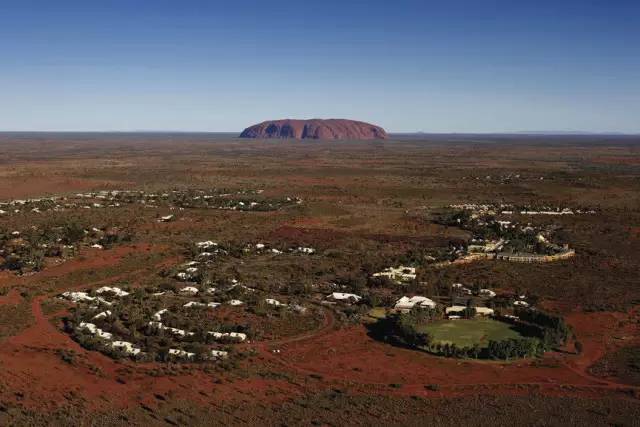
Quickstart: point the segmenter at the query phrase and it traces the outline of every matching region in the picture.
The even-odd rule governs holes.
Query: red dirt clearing
[[[288,365],[305,372],[319,374],[325,377],[346,381],[353,381],[366,384],[444,384],[453,385],[486,384],[557,383],[567,384],[596,385],[597,381],[588,381],[573,372],[553,367],[538,366],[533,369],[529,361],[510,363],[475,362],[442,358],[411,350],[394,347],[374,340],[368,336],[366,328],[362,326],[355,326],[336,331],[322,337],[304,342],[287,344],[283,348],[283,358]]]
[[[118,188],[123,186],[121,183],[103,180],[95,180],[72,178],[57,178],[53,177],[39,178],[12,178],[4,178],[0,184],[0,199],[13,199],[33,197],[41,197],[48,194],[59,194],[63,192],[82,191],[87,190],[111,188]]]
[[[10,304],[16,305],[20,303],[22,299],[20,292],[16,289],[11,289],[6,295],[2,296],[0,296],[0,305],[12,305]]]
[[[181,396],[205,404],[210,402],[207,397],[216,391],[218,401],[226,396],[243,397],[249,394],[266,399],[277,397],[292,396],[295,392],[295,387],[283,380],[244,380],[219,384],[214,383],[223,375],[210,375],[195,367],[192,372],[158,377],[149,374],[151,370],[163,367],[158,364],[138,364],[128,361],[116,361],[95,351],[87,351],[61,330],[59,320],[52,321],[43,314],[41,303],[52,295],[35,297],[30,305],[36,323],[19,334],[4,341],[0,347],[0,396],[4,401],[20,401],[21,407],[53,410],[66,401],[82,399],[87,408],[97,410],[114,407],[124,407],[146,402],[154,402],[157,395]],[[73,288],[87,288],[102,285],[120,278],[112,277],[98,282],[80,285]],[[117,260],[129,252],[121,248],[110,252],[106,259]],[[74,355],[72,362],[65,362],[61,356],[61,350]],[[142,269],[137,272],[129,273],[129,277],[146,270]],[[166,263],[166,259],[157,265]],[[39,384],[35,389],[32,384]]]
[[[618,328],[629,316],[619,313],[568,313],[567,320],[573,327],[584,348],[581,355],[550,353],[542,360],[528,360],[511,363],[479,362],[443,358],[378,342],[368,336],[366,326],[358,325],[337,329],[331,310],[325,310],[326,316],[323,325],[315,331],[276,341],[257,343],[251,346],[259,350],[258,363],[265,368],[290,374],[296,378],[321,377],[312,387],[346,386],[353,392],[373,392],[383,394],[457,396],[487,392],[517,395],[532,389],[552,395],[577,395],[595,397],[599,394],[639,389],[588,375],[588,368],[614,345],[611,330],[635,336],[635,327]],[[207,405],[226,400],[254,400],[278,402],[303,394],[308,382],[255,378],[246,379],[230,378],[228,374],[206,373],[201,366],[194,365],[171,375],[153,376],[151,372],[164,366],[159,364],[138,364],[128,361],[116,361],[98,352],[86,351],[60,329],[59,320],[46,318],[40,304],[52,294],[34,297],[30,305],[36,323],[21,333],[4,341],[0,351],[0,398],[9,401],[19,401],[22,407],[49,410],[59,407],[60,402],[81,400],[87,408],[98,410],[115,407],[125,407],[142,403],[153,405],[159,395],[185,398]],[[107,251],[86,251],[86,259],[78,259],[56,266],[37,275],[19,279],[29,282],[39,280],[44,276],[62,276],[78,269],[104,267],[116,264],[133,252],[157,250],[152,246],[136,245]],[[72,288],[88,288],[121,279],[119,276],[79,285]],[[153,270],[158,265],[125,274],[128,278]],[[9,302],[21,298],[15,289],[3,298]],[[60,351],[75,355],[71,362],[63,360]],[[424,388],[431,383],[440,387],[437,392]],[[389,384],[401,384],[402,388],[390,388]],[[280,353],[271,353],[272,348],[280,349]]]
[[[19,400],[24,407],[53,410],[66,400],[82,398],[88,408],[96,410],[113,407],[125,407],[156,400],[156,395],[180,396],[204,404],[210,403],[212,392],[216,395],[215,402],[232,395],[236,398],[249,395],[266,399],[288,397],[296,393],[295,387],[282,380],[245,380],[215,384],[222,375],[204,373],[197,368],[189,373],[158,377],[149,375],[149,371],[161,366],[156,364],[137,364],[127,361],[118,362],[98,352],[85,350],[46,318],[43,314],[40,305],[44,297],[38,297],[31,302],[36,324],[20,334],[5,341],[0,348],[0,365],[4,367],[0,374],[0,391],[5,390],[13,392],[1,397],[10,400]],[[59,355],[60,349],[74,352],[76,361],[67,364]],[[32,388],[33,384],[38,384],[38,388]]]
[[[553,394],[564,388],[581,389],[590,396],[594,389],[617,391],[631,389],[627,386],[589,375],[587,370],[605,351],[603,344],[607,338],[613,322],[619,322],[619,313],[582,313],[579,317],[570,316],[568,320],[573,325],[585,349],[582,354],[549,353],[541,360],[527,360],[508,363],[446,359],[407,349],[395,347],[376,341],[369,337],[365,326],[354,326],[334,331],[329,331],[309,339],[288,342],[282,345],[282,352],[279,356],[280,363],[297,373],[321,375],[323,379],[345,383],[375,386],[387,386],[391,384],[402,384],[405,393],[424,392],[424,385],[439,384],[442,393],[457,395],[463,390],[472,391],[478,387],[502,390],[511,393],[516,386],[530,386],[547,390]]]

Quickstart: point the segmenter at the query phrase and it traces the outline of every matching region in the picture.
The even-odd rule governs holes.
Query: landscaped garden
[[[514,329],[512,325],[499,321],[491,319],[461,319],[457,320],[445,320],[422,325],[417,328],[418,331],[427,333],[431,338],[432,344],[451,344],[461,347],[471,347],[478,344],[481,348],[486,348],[490,341],[501,341],[509,339],[517,339],[522,338],[522,335]]]
[[[371,328],[373,335],[385,341],[447,357],[483,359],[510,360],[520,358],[540,356],[546,351],[565,343],[571,332],[561,317],[527,308],[516,311],[517,316],[499,316],[492,318],[473,317],[465,319],[448,320],[443,318],[442,310],[417,307],[407,312],[396,312],[378,320]]]

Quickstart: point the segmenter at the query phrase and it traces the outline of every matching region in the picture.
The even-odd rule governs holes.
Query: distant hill
[[[270,138],[293,139],[314,139],[337,140],[363,140],[386,139],[387,135],[386,131],[381,127],[371,124],[358,121],[342,119],[312,119],[306,120],[285,119],[266,121],[246,128],[240,135],[241,138],[257,138],[266,139]]]

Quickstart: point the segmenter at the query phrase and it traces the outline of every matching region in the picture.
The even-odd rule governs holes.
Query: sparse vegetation
[[[362,413],[361,422],[411,423],[427,412],[434,422],[457,425],[501,419],[514,424],[566,415],[568,404],[575,412],[566,423],[601,421],[622,424],[633,407],[626,384],[634,384],[635,306],[640,303],[640,288],[634,285],[640,263],[638,168],[631,162],[622,170],[601,163],[608,158],[634,160],[630,145],[572,142],[547,145],[519,140],[517,151],[504,142],[485,143],[405,140],[374,147],[365,144],[305,145],[226,141],[210,136],[194,136],[177,151],[151,135],[134,143],[102,144],[87,144],[71,134],[62,144],[47,137],[47,159],[41,159],[29,140],[20,146],[3,143],[2,162],[12,162],[0,185],[1,198],[11,204],[0,206],[1,263],[15,269],[0,271],[0,363],[9,368],[0,373],[0,424],[33,424],[39,408],[69,403],[60,418],[84,423],[95,418],[93,403],[122,417],[122,424],[167,422],[187,425],[203,419],[224,424],[270,420],[295,423],[343,424]],[[471,245],[505,238],[514,252],[549,254],[556,250],[538,240],[538,232],[553,245],[568,243],[577,255],[569,260],[538,265],[484,260],[437,269],[432,265],[467,254]],[[511,215],[516,231],[495,224],[471,229],[460,225],[472,220],[473,212],[445,206],[487,203],[521,209],[570,208],[575,215]],[[492,309],[503,333],[454,334],[458,343],[448,343],[427,327],[446,322],[444,309],[453,305],[463,306],[455,325],[482,324],[473,318],[482,309]],[[137,364],[125,347],[109,346],[87,329],[78,327],[84,321],[144,352]],[[398,315],[394,308],[400,297],[428,296],[438,307]],[[415,278],[399,281],[373,275],[399,266],[415,268]],[[371,341],[379,322],[393,323],[396,344]],[[76,303],[56,298],[64,292],[80,292],[112,303],[111,307],[97,300]],[[228,352],[229,358],[212,363],[195,363],[213,349]],[[162,308],[161,326],[195,333],[183,338],[149,323]],[[130,293],[120,298],[115,292],[95,293],[107,285]],[[331,300],[332,293],[355,294],[359,299]],[[209,418],[200,418],[201,403],[215,409]],[[247,334],[244,343],[233,342],[230,333]],[[520,363],[492,363],[523,357],[536,357]],[[56,158],[57,172],[40,169]],[[513,304],[522,300],[536,310],[530,312]],[[218,245],[207,249],[194,244],[209,240]],[[588,370],[593,354],[605,356]],[[68,255],[57,250],[61,244],[70,246]],[[613,381],[612,388],[590,375]],[[495,291],[495,297],[480,293],[484,288]],[[25,199],[47,193],[40,201]],[[421,347],[426,353],[399,347]],[[180,292],[192,286],[197,294]],[[526,406],[517,399],[527,393]],[[63,333],[63,316],[70,335]]]

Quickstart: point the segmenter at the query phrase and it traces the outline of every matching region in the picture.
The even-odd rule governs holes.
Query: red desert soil
[[[8,291],[6,295],[0,297],[0,305],[5,304],[18,304],[21,300],[20,292],[16,287],[23,285],[38,284],[45,278],[51,278],[63,276],[70,273],[86,270],[93,270],[112,266],[117,264],[125,257],[135,253],[148,252],[159,249],[147,244],[136,244],[138,245],[123,246],[110,250],[105,251],[93,249],[86,249],[81,252],[79,256],[73,259],[53,265],[38,273],[19,276],[7,271],[0,273],[0,286],[6,288],[10,285],[15,288]]]
[[[212,383],[220,376],[206,374],[197,369],[186,374],[159,377],[148,375],[148,371],[161,366],[156,364],[137,364],[128,361],[118,362],[98,352],[85,350],[62,331],[56,318],[60,313],[48,318],[43,314],[41,303],[54,294],[35,297],[30,304],[35,321],[34,325],[4,341],[0,347],[0,394],[7,392],[6,400],[20,400],[21,405],[27,408],[53,410],[67,399],[82,397],[89,408],[100,409],[116,406],[123,407],[156,400],[154,395],[176,395],[205,403],[203,396],[219,393],[214,400],[218,401],[226,396],[244,396],[249,394],[267,400],[285,396],[290,397],[296,394],[295,387],[283,380],[265,380],[259,379],[241,380],[221,385]],[[97,287],[117,280],[121,277],[112,277],[103,280],[68,289]],[[59,351],[69,351],[76,355],[72,363],[63,362]],[[114,253],[103,258],[113,260],[119,259],[127,252],[120,250],[117,257]],[[148,273],[146,267],[125,276]],[[156,266],[167,263],[165,259]],[[39,384],[33,389],[32,384]]]
[[[20,292],[16,289],[11,289],[6,295],[2,296],[0,296],[0,305],[7,305],[11,304],[15,305],[19,304],[22,299],[21,295],[20,297]]]
[[[583,345],[583,350],[580,358],[571,359],[567,361],[567,366],[586,375],[590,374],[588,369],[608,353],[614,353],[621,348],[634,342],[638,343],[638,325],[639,307],[635,307],[628,315],[620,313],[583,313],[579,312],[568,314],[567,320],[574,330],[578,338]],[[613,383],[616,381],[605,379],[600,380]],[[617,331],[613,335],[610,331]]]
[[[640,164],[640,158],[636,156],[634,157],[630,155],[628,156],[620,156],[602,157],[598,157],[593,159],[594,163],[599,163],[621,165],[636,165]]]
[[[512,363],[476,362],[442,358],[377,342],[368,336],[366,328],[362,325],[333,330],[331,325],[326,325],[316,335],[294,340],[284,340],[280,346],[281,352],[275,358],[288,369],[305,375],[316,374],[327,380],[354,385],[363,385],[383,388],[388,393],[388,384],[402,384],[402,388],[393,393],[410,394],[429,394],[424,387],[429,384],[438,384],[440,388],[439,394],[451,396],[463,394],[479,387],[512,394],[518,386],[535,387],[550,393],[556,393],[569,387],[575,393],[579,388],[585,395],[592,395],[594,390],[615,391],[631,389],[625,385],[593,377],[587,373],[588,367],[604,353],[603,343],[611,326],[610,321],[616,315],[605,313],[582,314],[580,319],[574,318],[570,320],[582,324],[584,328],[577,327],[579,338],[583,341],[585,350],[581,355],[550,353],[541,361],[520,361]]]
[[[505,394],[521,394],[531,387],[548,394],[579,394],[583,396],[595,396],[599,393],[638,389],[591,376],[587,370],[604,353],[611,338],[608,332],[625,316],[618,313],[570,313],[567,318],[585,348],[581,355],[551,353],[541,361],[521,361],[510,363],[476,362],[441,358],[410,350],[395,347],[373,340],[362,325],[337,328],[334,316],[330,310],[325,310],[325,320],[318,330],[282,340],[252,344],[259,352],[258,360],[261,366],[306,377],[313,375],[319,376],[327,387],[332,384],[346,385],[355,392],[372,392],[384,394],[456,396],[478,393],[482,390]],[[229,399],[258,399],[262,401],[281,401],[302,394],[301,385],[281,379],[228,379],[226,374],[208,373],[196,364],[190,372],[180,371],[174,375],[160,377],[149,375],[150,371],[160,368],[160,364],[137,364],[127,361],[115,361],[97,352],[85,350],[61,330],[57,314],[49,318],[43,314],[41,303],[52,294],[35,297],[30,304],[35,323],[17,335],[5,340],[0,347],[0,393],[4,399],[19,400],[23,407],[51,410],[59,406],[59,402],[82,397],[89,408],[100,409],[154,403],[156,395],[184,397],[203,404]],[[116,262],[132,250],[142,250],[140,246],[104,251],[72,267],[72,261],[51,269],[48,274],[62,275],[82,266]],[[72,363],[64,362],[60,354],[61,350],[71,351],[76,355]],[[111,278],[76,287],[95,287],[121,278]],[[149,273],[151,266],[126,275],[130,277]],[[441,388],[436,392],[425,389],[427,384],[437,384]],[[402,388],[390,388],[389,384],[402,384]],[[270,349],[280,349],[280,353],[272,353]]]
[[[63,192],[84,191],[99,188],[106,188],[116,185],[122,186],[122,183],[115,183],[110,181],[82,179],[49,177],[45,178],[12,178],[2,178],[0,181],[0,200],[33,197],[40,197],[47,194],[59,194]]]
[[[251,126],[243,131],[240,136],[242,138],[259,138],[263,139],[272,138],[309,139],[338,140],[361,140],[386,139],[387,135],[385,130],[378,126],[363,122],[343,119],[312,119],[306,120],[284,119],[267,121]]]
[[[266,239],[284,240],[288,241],[301,242],[312,245],[330,245],[340,241],[355,237],[374,240],[382,243],[403,246],[413,243],[419,243],[423,245],[441,246],[447,244],[449,239],[444,237],[427,235],[428,236],[414,235],[380,234],[353,232],[332,228],[320,228],[301,226],[283,225],[263,237]]]
[[[428,384],[440,384],[438,395],[455,396],[478,392],[478,387],[508,394],[523,394],[521,385],[535,387],[548,393],[580,393],[586,397],[596,393],[631,388],[589,376],[584,371],[600,353],[598,345],[603,340],[612,318],[605,313],[583,314],[570,320],[584,326],[592,333],[579,337],[585,342],[585,351],[581,356],[550,354],[543,363],[527,361],[512,363],[471,362],[440,358],[409,350],[388,346],[369,337],[364,326],[352,326],[336,330],[334,315],[326,309],[325,321],[318,330],[295,337],[255,345],[267,366],[272,363],[286,371],[305,376],[312,374],[320,375],[326,383],[348,384],[356,391],[369,390],[389,394],[434,394],[424,388]],[[196,367],[193,371],[164,377],[154,377],[146,373],[160,365],[115,361],[97,352],[86,351],[64,333],[42,313],[41,302],[49,296],[40,296],[33,299],[32,306],[35,324],[18,335],[6,340],[0,348],[0,364],[5,368],[0,373],[0,388],[17,394],[26,408],[54,409],[61,400],[83,396],[88,406],[97,409],[116,406],[124,407],[143,402],[150,405],[155,399],[154,395],[182,396],[204,404],[229,398],[271,401],[285,400],[301,393],[300,387],[283,380],[249,379],[215,382],[224,375],[208,374]],[[78,362],[67,363],[58,355],[59,350],[74,351]],[[119,278],[111,278],[84,286],[98,286]],[[389,384],[404,384],[401,389],[389,389]],[[281,349],[281,354],[270,353],[271,348]],[[40,384],[36,390],[31,384]]]
[[[4,342],[0,351],[0,362],[4,368],[0,375],[0,384],[5,385],[7,390],[27,396],[20,403],[27,408],[53,409],[68,397],[82,396],[89,408],[98,409],[116,406],[125,407],[148,401],[153,401],[156,394],[164,395],[171,394],[206,403],[202,396],[218,389],[225,390],[216,400],[226,395],[239,395],[230,392],[229,387],[240,391],[255,390],[261,392],[256,394],[291,396],[290,385],[283,381],[249,380],[236,382],[223,387],[213,384],[218,375],[208,375],[198,370],[184,374],[157,377],[145,374],[150,370],[160,366],[155,364],[136,365],[130,362],[117,362],[98,352],[85,350],[44,317],[40,308],[41,298],[36,298],[32,306],[37,323],[19,335]],[[77,362],[65,363],[56,351],[66,350],[75,352]],[[38,384],[37,389],[32,388],[31,384]]]
[[[51,266],[40,272],[23,276],[18,276],[12,275],[4,280],[11,281],[13,285],[22,285],[37,284],[45,278],[51,278],[63,276],[67,274],[87,270],[95,270],[116,265],[123,259],[128,256],[138,253],[147,253],[165,248],[148,244],[134,244],[136,245],[121,246],[110,250],[86,249],[82,250],[79,256],[61,263]],[[2,278],[0,277],[0,284],[4,283]]]

